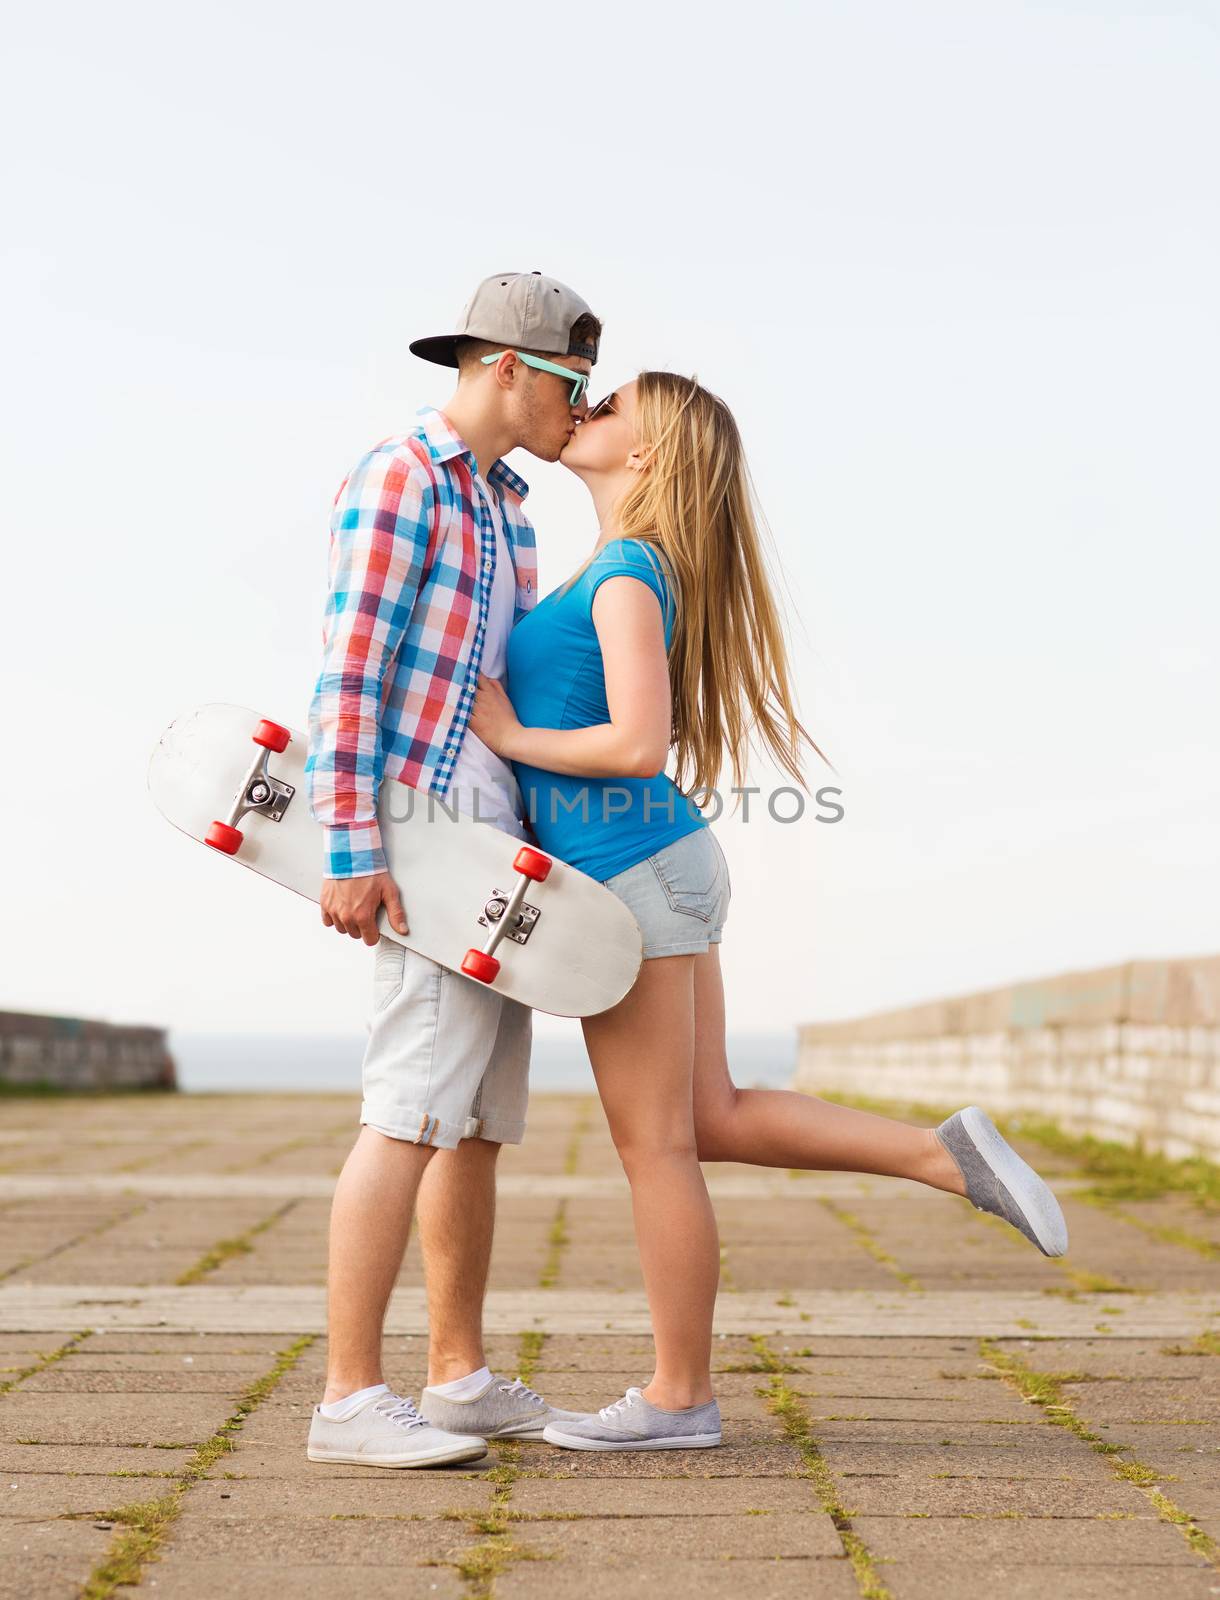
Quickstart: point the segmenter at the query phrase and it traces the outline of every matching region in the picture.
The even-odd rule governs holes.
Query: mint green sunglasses
[[[530,354],[515,350],[511,352],[519,359],[532,368],[557,374],[573,382],[569,402],[573,406],[577,405],[589,385],[589,374],[575,372],[571,369]],[[500,359],[508,351],[501,351],[482,357],[482,364],[489,365]]]

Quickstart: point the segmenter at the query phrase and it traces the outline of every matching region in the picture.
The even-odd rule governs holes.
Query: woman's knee
[[[657,1169],[661,1163],[687,1160],[698,1161],[697,1139],[693,1125],[678,1128],[637,1130],[615,1137],[614,1144],[628,1178]]]

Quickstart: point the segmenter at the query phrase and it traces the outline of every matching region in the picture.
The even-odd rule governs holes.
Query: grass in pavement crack
[[[857,1242],[872,1258],[885,1267],[907,1288],[914,1291],[922,1291],[922,1287],[914,1276],[900,1268],[895,1258],[882,1247],[868,1227],[854,1214],[825,1197],[819,1197],[819,1203],[849,1229]]]
[[[542,1268],[539,1280],[539,1287],[543,1289],[554,1288],[558,1281],[563,1255],[570,1238],[566,1228],[567,1198],[559,1200],[556,1211],[548,1236],[548,1252]]]
[[[1081,1379],[1077,1373],[1038,1372],[1030,1368],[1014,1353],[1003,1350],[994,1341],[983,1339],[978,1346],[981,1358],[1030,1403],[1042,1407],[1046,1422],[1066,1429],[1107,1459],[1115,1476],[1134,1485],[1144,1492],[1161,1519],[1177,1527],[1193,1551],[1220,1566],[1220,1546],[1195,1523],[1194,1519],[1152,1485],[1167,1481],[1170,1475],[1160,1473],[1129,1455],[1123,1461],[1116,1458],[1128,1448],[1102,1441],[1077,1414],[1063,1393],[1063,1385]]]
[[[17,1371],[15,1375],[0,1382],[0,1396],[8,1393],[29,1377],[68,1357],[84,1341],[92,1335],[93,1329],[85,1329],[73,1335],[63,1344],[55,1350],[39,1354],[39,1359],[32,1364]]]
[[[539,1287],[543,1289],[554,1288],[558,1282],[563,1255],[570,1240],[566,1225],[567,1199],[559,1199],[548,1237],[548,1251],[540,1274]],[[582,1104],[574,1123],[565,1157],[563,1170],[566,1176],[578,1173],[581,1146],[589,1125],[591,1110],[587,1104]]]
[[[293,1198],[284,1203],[268,1216],[239,1235],[221,1240],[181,1274],[174,1282],[179,1286],[190,1285],[201,1281],[234,1257],[251,1252],[254,1247],[252,1241],[260,1234],[272,1227],[300,1202],[298,1198]]]
[[[139,1585],[145,1565],[157,1559],[166,1532],[181,1512],[186,1495],[193,1484],[206,1475],[218,1459],[235,1449],[234,1437],[250,1414],[262,1403],[318,1336],[307,1333],[280,1352],[270,1370],[246,1389],[231,1416],[207,1439],[198,1445],[178,1475],[175,1487],[155,1499],[124,1505],[106,1514],[106,1519],[122,1525],[105,1557],[93,1571],[81,1592],[81,1600],[108,1600],[120,1587]]]
[[[785,1435],[801,1454],[805,1476],[811,1480],[823,1509],[830,1518],[838,1534],[853,1572],[861,1600],[892,1600],[891,1594],[877,1573],[873,1558],[862,1538],[853,1529],[850,1514],[841,1500],[831,1471],[821,1454],[811,1428],[810,1418],[798,1395],[785,1382],[780,1365],[762,1336],[755,1335],[750,1340],[761,1356],[769,1356],[776,1364],[768,1369],[771,1373],[769,1384],[757,1390],[772,1413],[782,1421]]]
[[[1176,1345],[1162,1348],[1161,1353],[1166,1355],[1181,1356],[1207,1355],[1220,1356],[1220,1334],[1210,1330],[1202,1332],[1189,1346]]]
[[[790,1373],[798,1373],[805,1370],[780,1359],[770,1349],[764,1336],[750,1335],[750,1341],[754,1354],[753,1360],[724,1366],[720,1370],[727,1373],[764,1373],[769,1374]]]
[[[491,1505],[484,1511],[475,1512],[453,1510],[443,1513],[447,1520],[464,1522],[471,1531],[481,1536],[480,1542],[446,1562],[434,1561],[423,1564],[452,1566],[463,1580],[469,1600],[492,1600],[497,1577],[517,1562],[555,1559],[551,1554],[532,1549],[513,1537],[513,1523],[535,1519],[509,1510],[513,1488],[520,1474],[521,1442],[514,1441],[499,1442],[497,1465],[480,1476],[492,1485]],[[525,1384],[532,1381],[547,1335],[533,1330],[521,1334],[517,1357],[518,1372]]]

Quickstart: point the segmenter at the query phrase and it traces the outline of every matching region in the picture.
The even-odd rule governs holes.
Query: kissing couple
[[[453,333],[416,340],[411,351],[458,374],[451,398],[363,456],[338,490],[331,520],[323,658],[310,709],[307,771],[311,811],[325,829],[323,923],[376,949],[359,1133],[336,1186],[329,1233],[327,1382],[310,1422],[308,1459],[400,1468],[479,1459],[492,1439],[536,1439],[567,1450],[643,1450],[716,1447],[723,1434],[709,1366],[720,1244],[701,1161],[885,1174],[925,1183],[1006,1219],[1048,1256],[1067,1251],[1066,1225],[1054,1195],[975,1105],[924,1129],[792,1091],[737,1088],[729,1070],[719,949],[730,903],[730,871],[716,835],[689,793],[713,789],[726,759],[741,786],[753,737],[804,787],[803,745],[822,756],[797,717],[782,625],[764,555],[740,433],[727,403],[689,377],[647,370],[588,403],[603,323],[569,286],[538,273],[500,273],[480,283]],[[629,1190],[655,1345],[655,1371],[590,1415],[559,1410],[522,1381],[488,1369],[481,1324],[492,1242],[497,1152],[525,1138],[532,1017],[529,1009],[378,934],[378,915],[405,936],[404,891],[387,872],[376,812],[384,779],[435,795],[580,869],[624,900],[643,932],[643,963],[633,988],[614,1008],[581,1020],[590,1066]],[[597,537],[577,572],[539,599],[534,531],[523,510],[528,486],[502,459],[516,447],[574,473],[590,493]],[[429,1300],[428,1374],[418,1405],[384,1380],[382,1323],[416,1216]]]

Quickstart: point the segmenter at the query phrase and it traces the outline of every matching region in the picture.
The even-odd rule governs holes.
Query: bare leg
[[[713,1312],[719,1273],[718,1231],[696,1150],[692,1101],[694,1027],[691,955],[647,959],[631,992],[612,1010],[582,1020],[585,1040],[612,1135],[631,1187],[636,1236],[651,1314],[656,1351],[656,1373],[643,1392],[655,1405],[674,1410],[711,1400],[710,1357]]]
[[[482,1320],[494,1229],[496,1160],[501,1145],[485,1139],[465,1138],[455,1150],[439,1150],[422,1183],[417,1200],[419,1232],[427,1289],[430,1334],[429,1341],[428,1384],[442,1384],[468,1375],[485,1365]]]
[[[908,1178],[961,1196],[966,1189],[957,1165],[932,1131],[793,1091],[740,1089],[733,1084],[726,1055],[724,998],[718,946],[711,946],[706,954],[694,957],[695,1045],[694,1107],[700,1159],[787,1168],[863,1172]]]
[[[381,1346],[384,1317],[409,1236],[413,1209],[422,1174],[435,1149],[391,1138],[364,1125],[343,1168],[336,1187],[330,1219],[328,1287],[328,1372],[323,1404],[382,1382]]]

